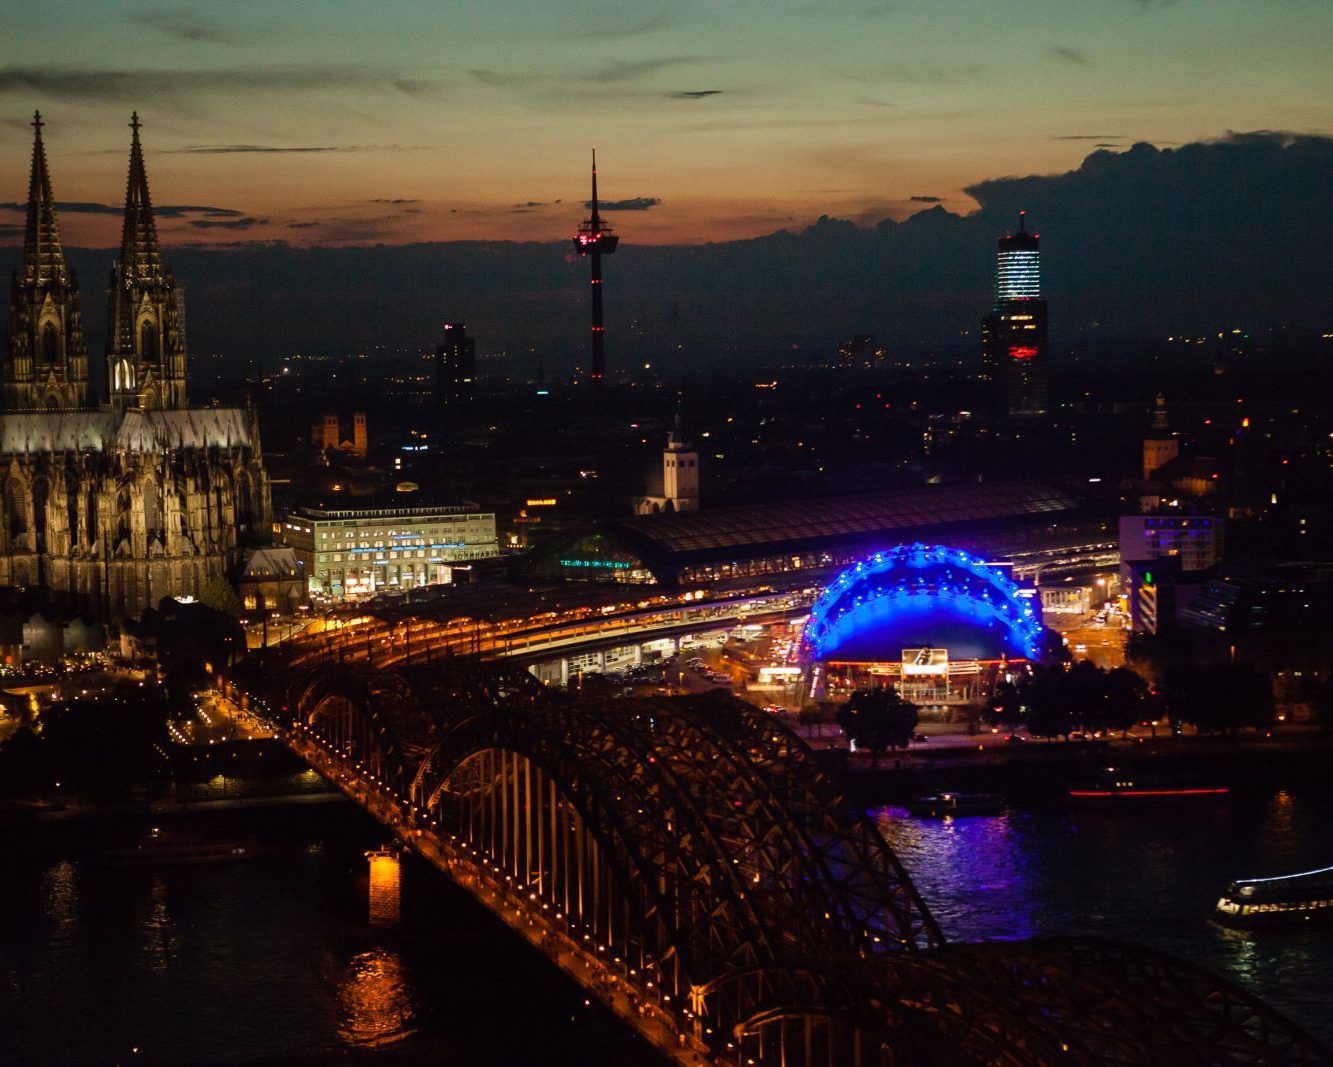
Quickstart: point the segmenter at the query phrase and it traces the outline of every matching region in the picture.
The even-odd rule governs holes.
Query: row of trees
[[[1012,729],[1023,725],[1033,736],[1066,737],[1076,731],[1125,731],[1136,724],[1167,719],[1174,725],[1186,724],[1205,732],[1232,732],[1247,727],[1265,727],[1273,722],[1274,704],[1269,679],[1246,664],[1224,663],[1200,667],[1183,660],[1174,662],[1153,685],[1135,670],[1125,667],[1105,670],[1088,661],[1035,668],[1030,675],[1016,684],[1002,683],[997,687],[987,717],[990,722]]]

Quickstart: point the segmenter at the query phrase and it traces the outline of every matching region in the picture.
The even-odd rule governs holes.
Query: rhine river
[[[659,1061],[527,946],[425,864],[405,862],[401,919],[394,927],[373,926],[368,919],[366,851],[386,836],[357,811],[339,806],[199,818],[190,830],[258,838],[272,854],[246,863],[121,869],[94,862],[104,839],[131,836],[129,827],[60,826],[4,835],[0,879],[0,1062],[54,1064],[222,1064],[253,1063],[647,1064]],[[1223,885],[1232,877],[1289,872],[1333,863],[1333,796],[1277,791],[1202,805],[1182,804],[1115,813],[1044,808],[945,822],[919,821],[891,807],[876,816],[950,938],[956,940],[1081,933],[1128,938],[1164,949],[1231,976],[1333,1043],[1333,927],[1241,933],[1216,928],[1207,917]]]

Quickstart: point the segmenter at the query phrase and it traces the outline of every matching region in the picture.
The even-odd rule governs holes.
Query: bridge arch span
[[[292,746],[626,1018],[649,1021],[673,1039],[662,1048],[686,1048],[718,1064],[842,1065],[1024,1065],[1200,1063],[1329,1063],[1328,1052],[1277,1013],[1226,981],[1145,948],[1090,940],[948,946],[910,880],[878,832],[839,802],[804,744],[759,711],[727,698],[600,700],[551,691],[521,670],[470,660],[432,667],[300,669],[288,677],[273,703],[288,710]]]

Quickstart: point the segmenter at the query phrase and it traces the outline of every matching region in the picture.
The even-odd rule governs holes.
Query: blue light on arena
[[[915,543],[880,552],[844,570],[823,592],[811,610],[803,635],[808,658],[817,662],[844,657],[861,660],[869,658],[896,659],[902,648],[918,646],[948,647],[953,655],[982,659],[1003,657],[1039,660],[1044,632],[1036,600],[1023,595],[1012,581],[977,557],[950,547]],[[879,649],[879,655],[868,655],[867,648]]]

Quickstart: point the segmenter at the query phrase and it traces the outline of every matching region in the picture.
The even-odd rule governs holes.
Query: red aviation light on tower
[[[574,242],[580,255],[600,254],[611,254],[615,252],[619,237],[612,232],[612,227],[600,217],[598,199],[596,157],[594,148],[592,168],[592,197],[590,202],[591,216],[583,222],[574,238]]]

